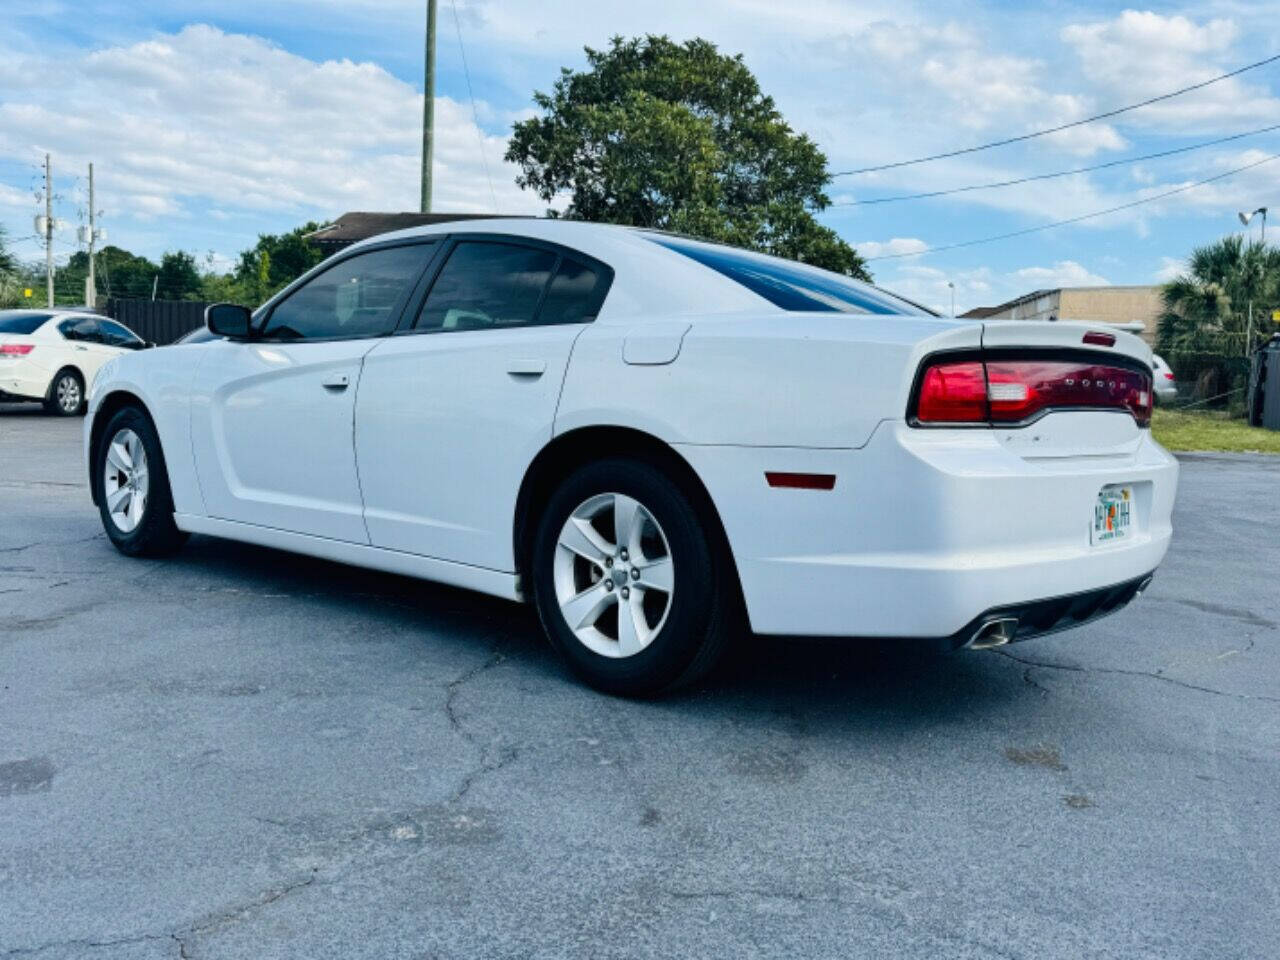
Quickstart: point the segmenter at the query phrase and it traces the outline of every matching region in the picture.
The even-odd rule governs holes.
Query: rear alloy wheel
[[[611,658],[629,657],[641,652],[661,633],[671,608],[675,582],[674,565],[665,533],[647,508],[629,496],[613,492],[592,496],[571,513],[562,526],[554,561],[556,594],[562,616],[579,641],[594,653]]]
[[[78,374],[70,369],[59,372],[51,386],[49,398],[46,402],[46,410],[61,416],[76,416],[83,412],[85,404],[84,386]]]
[[[534,600],[547,635],[581,677],[602,691],[631,696],[653,695],[690,682],[711,668],[725,645],[730,629],[726,565],[718,562],[703,522],[687,494],[656,465],[642,460],[614,459],[589,465],[576,472],[553,494],[541,518],[533,553]]]
[[[92,480],[104,530],[118,551],[130,556],[162,556],[173,552],[185,542],[187,535],[178,529],[174,521],[174,510],[163,453],[153,424],[143,411],[135,407],[126,407],[111,417],[95,452]]]

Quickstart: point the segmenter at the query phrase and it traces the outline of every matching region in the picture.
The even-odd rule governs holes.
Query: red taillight
[[[1122,409],[1130,412],[1141,426],[1150,422],[1153,384],[1146,373],[1120,366],[1067,360],[991,359],[984,361],[940,362],[927,367],[922,377],[915,407],[915,421],[925,424],[1014,424],[1027,422],[1048,410],[1075,409]]]
[[[1165,372],[1164,375],[1165,379],[1170,380],[1175,380],[1175,375],[1171,372]]]
[[[919,421],[930,423],[969,423],[986,421],[988,415],[986,379],[983,362],[961,362],[939,363],[927,368],[921,382],[915,416]]]
[[[0,344],[0,355],[11,355],[24,356],[31,353],[35,347],[31,344]]]

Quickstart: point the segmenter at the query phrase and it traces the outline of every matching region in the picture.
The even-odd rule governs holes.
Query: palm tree
[[[1194,250],[1188,262],[1188,270],[1163,286],[1164,311],[1159,321],[1156,350],[1167,358],[1181,379],[1196,379],[1200,396],[1211,396],[1242,384],[1234,382],[1247,375],[1248,356],[1268,323],[1271,309],[1280,302],[1280,250],[1233,235]],[[1250,305],[1253,313],[1252,330],[1249,321]]]

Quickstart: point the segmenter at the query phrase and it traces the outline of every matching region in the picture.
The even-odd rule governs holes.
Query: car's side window
[[[372,337],[390,333],[394,328],[403,302],[418,279],[434,250],[434,243],[417,243],[377,249],[344,259],[311,279],[275,306],[268,317],[261,336],[270,339],[291,340]]]
[[[547,249],[504,242],[467,240],[457,243],[433,284],[416,325],[418,331],[454,331],[504,328],[532,324],[558,258],[557,254]]]
[[[537,318],[538,324],[564,324],[583,323],[593,321],[601,306],[606,292],[604,275],[600,271],[569,256],[564,256],[547,292]]]
[[[103,342],[107,345],[115,347],[135,348],[142,345],[142,341],[136,335],[120,324],[110,321],[100,321],[99,324],[103,338]]]
[[[90,318],[71,318],[59,324],[59,329],[65,339],[71,341],[89,343],[105,343],[98,320]]]

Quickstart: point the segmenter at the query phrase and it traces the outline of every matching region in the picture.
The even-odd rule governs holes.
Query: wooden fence
[[[110,298],[107,302],[105,312],[108,317],[126,326],[143,339],[161,345],[169,344],[191,331],[204,325],[204,312],[208,304],[200,301],[180,301]]]

